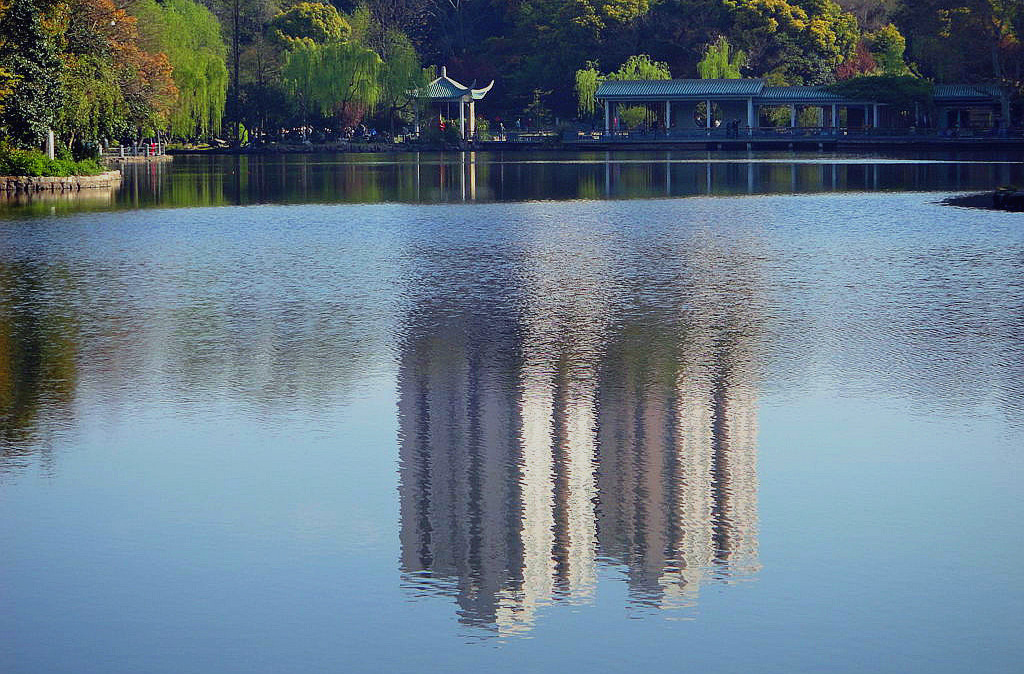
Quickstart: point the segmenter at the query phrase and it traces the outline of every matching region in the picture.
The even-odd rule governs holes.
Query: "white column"
[[[671,101],[666,101],[665,106],[665,123],[666,133],[671,127]]]
[[[879,106],[876,102],[873,107],[873,125],[876,129],[879,125],[880,121]]]
[[[48,159],[52,160],[55,159],[55,144],[54,133],[51,128],[47,133],[46,146],[46,152]]]
[[[475,100],[471,100],[469,104],[470,107],[469,112],[469,131],[471,137],[475,137],[476,128],[475,117]]]
[[[794,104],[789,106],[790,108],[790,116],[791,128],[796,128],[797,120],[796,105]]]
[[[833,129],[837,129],[839,125],[838,105],[833,103],[832,108],[832,125]]]
[[[465,131],[465,110],[464,108],[465,104],[464,100],[460,98],[459,103],[459,125],[460,138],[465,139],[466,136]]]
[[[712,127],[712,104],[711,100],[706,100],[706,129],[710,130]]]
[[[606,135],[610,133],[610,103],[607,99],[604,102],[604,110],[605,132]]]
[[[748,127],[752,130],[756,124],[756,120],[754,114],[754,107],[752,98],[748,98],[747,103],[747,117]]]

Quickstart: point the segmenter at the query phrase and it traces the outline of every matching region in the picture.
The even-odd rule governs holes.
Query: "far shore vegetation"
[[[427,117],[413,94],[437,74],[437,66],[446,65],[451,76],[470,87],[498,81],[478,111],[477,129],[594,126],[602,120],[592,95],[604,79],[763,77],[769,85],[825,85],[843,92],[887,96],[903,106],[926,103],[934,83],[997,84],[1010,94],[1013,125],[1021,126],[1024,90],[1024,2],[1017,0],[533,0],[470,2],[435,0],[0,0],[0,140],[10,148],[39,149],[49,129],[54,131],[62,157],[50,166],[72,172],[89,168],[65,162],[96,157],[100,147],[151,139],[188,145],[281,142],[329,142],[373,128],[375,140],[386,140]],[[7,164],[35,171],[42,163],[36,155],[16,155],[7,150]],[[643,119],[643,110],[622,109],[623,124]],[[442,141],[437,123],[421,126]]]

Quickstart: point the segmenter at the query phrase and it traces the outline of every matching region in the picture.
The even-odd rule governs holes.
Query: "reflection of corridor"
[[[400,364],[401,562],[404,580],[412,589],[455,596],[463,622],[511,634],[532,627],[538,606],[554,602],[588,602],[597,588],[598,562],[625,566],[633,604],[669,607],[692,604],[701,583],[752,574],[757,570],[756,400],[752,369],[751,331],[719,311],[703,316],[655,311],[629,321],[610,322],[617,301],[599,283],[603,270],[587,278],[539,264],[540,271],[524,284],[522,310],[503,312],[486,303],[451,313],[450,306],[422,304],[407,322]]]

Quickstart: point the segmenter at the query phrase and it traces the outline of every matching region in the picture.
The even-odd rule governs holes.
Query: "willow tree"
[[[382,51],[383,63],[381,75],[381,92],[380,101],[382,109],[386,115],[393,135],[395,130],[395,119],[401,117],[408,120],[417,100],[414,92],[425,87],[428,82],[412,42],[403,32],[391,30],[385,33],[383,41],[384,47]]]
[[[588,62],[586,68],[577,71],[575,75],[575,90],[577,95],[578,107],[581,114],[592,115],[596,109],[596,93],[602,82],[609,80],[667,80],[672,78],[668,65],[663,62],[654,61],[646,54],[630,56],[616,71],[606,74],[599,73],[597,62]]]
[[[229,76],[226,63],[227,47],[222,38],[219,21],[207,8],[192,0],[139,0],[132,10],[139,18],[139,28],[151,50],[159,50],[167,55],[173,69],[172,76],[180,94],[170,114],[170,133],[180,136],[210,136],[220,132],[227,95]]]
[[[316,113],[326,117],[344,112],[346,107],[357,106],[365,110],[372,108],[377,104],[382,93],[380,77],[383,62],[376,53],[357,44],[338,42],[318,44],[309,40],[299,40],[288,53],[282,72],[282,77],[305,122],[310,113]]]
[[[741,77],[741,69],[745,67],[748,61],[746,53],[741,50],[733,51],[728,39],[724,36],[720,36],[707,46],[703,57],[697,65],[698,73],[702,79],[737,79]]]

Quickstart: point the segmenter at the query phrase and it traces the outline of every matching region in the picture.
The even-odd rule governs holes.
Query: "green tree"
[[[906,47],[906,40],[895,25],[890,23],[873,32],[864,34],[864,40],[870,51],[873,59],[881,70],[883,74],[896,76],[909,74],[909,70],[904,60],[904,54]]]
[[[667,63],[654,61],[647,54],[631,55],[616,71],[603,75],[598,70],[598,62],[587,62],[586,67],[575,72],[575,91],[577,96],[578,110],[584,114],[593,114],[596,109],[596,102],[595,95],[601,83],[607,80],[664,80],[671,79],[671,74]]]
[[[741,77],[741,69],[746,66],[747,57],[744,51],[738,51],[732,52],[728,39],[724,36],[719,36],[715,41],[707,46],[704,57],[698,64],[697,69],[701,79],[737,79]]]
[[[0,133],[22,145],[29,146],[41,143],[48,129],[52,127],[59,104],[59,78],[54,76],[60,72],[60,63],[51,37],[42,26],[43,4],[36,0],[12,0],[0,25],[0,68],[15,76],[6,80],[11,91],[0,114]]]
[[[428,81],[411,40],[399,30],[388,30],[384,36],[384,48],[381,54],[383,61],[380,79],[380,103],[391,131],[394,135],[396,119],[408,120],[417,102],[413,92],[424,87]]]
[[[55,45],[59,53],[62,96],[56,114],[54,130],[71,147],[77,142],[95,142],[105,138],[121,136],[133,131],[148,135],[167,126],[170,110],[177,96],[177,90],[171,77],[171,66],[165,54],[145,47],[138,31],[137,19],[116,5],[114,0],[62,0],[51,7],[47,22],[57,37]]]
[[[348,40],[351,30],[349,23],[342,17],[333,5],[316,2],[301,2],[275,16],[268,26],[269,35],[287,48],[296,41],[307,40],[320,44],[332,42],[343,42]]]
[[[297,106],[304,121],[313,113],[325,116],[339,115],[352,108],[371,109],[378,103],[381,93],[380,73],[383,63],[376,53],[357,44],[337,42],[325,44],[317,44],[310,41],[298,41],[288,53],[282,73],[282,77]]]
[[[832,80],[837,67],[855,53],[860,36],[856,19],[832,0],[807,0],[791,3],[786,0],[722,0],[733,22],[729,40],[748,53],[750,65],[777,84],[821,84]]]
[[[218,20],[208,9],[192,0],[138,0],[131,10],[139,19],[139,29],[148,50],[166,53],[172,67],[172,76],[179,94],[170,114],[169,129],[172,134],[183,137],[216,135],[220,132],[228,88],[227,47],[222,38]]]
[[[914,107],[915,103],[927,109],[931,105],[934,86],[931,82],[911,76],[881,75],[856,77],[833,84],[828,87],[831,91],[855,100],[868,100],[883,103],[893,108],[908,110]]]

